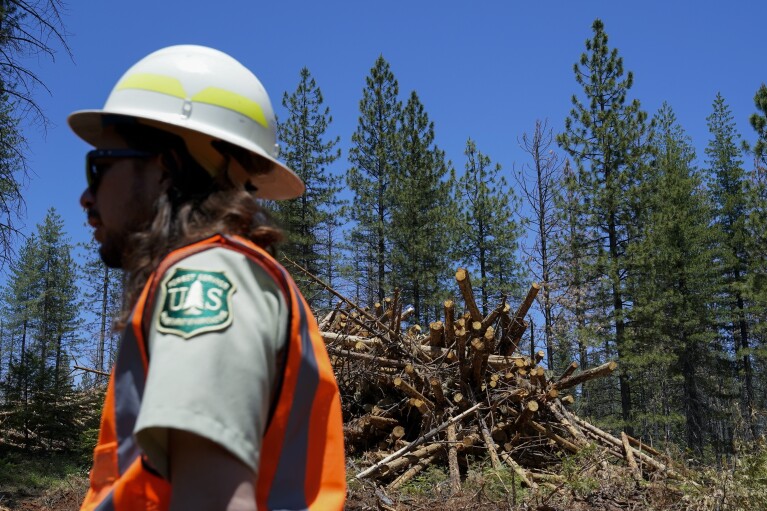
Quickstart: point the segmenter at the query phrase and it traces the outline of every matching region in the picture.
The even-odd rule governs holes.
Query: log
[[[617,367],[617,362],[611,361],[594,368],[592,368],[554,383],[553,387],[559,390],[567,389],[593,379],[605,376],[611,374]]]
[[[437,458],[438,454],[433,454],[420,460],[393,481],[386,487],[390,490],[396,490],[409,481],[432,463]]]
[[[441,321],[436,321],[429,324],[429,337],[426,343],[430,346],[443,347],[445,346],[444,325]]]
[[[514,428],[519,430],[521,426],[525,424],[539,408],[539,406],[537,402],[533,400],[527,402],[523,409],[522,413],[518,415],[515,421]]]
[[[320,331],[327,329],[328,326],[332,324],[334,319],[336,315],[340,309],[343,303],[342,301],[338,301],[333,309],[320,321],[319,326]]]
[[[637,464],[633,454],[633,449],[630,445],[626,433],[622,431],[621,434],[621,439],[623,446],[625,457],[627,464],[631,471],[633,477],[635,481],[639,482],[643,480],[642,474]]]
[[[669,459],[666,455],[653,448],[647,444],[631,436],[627,435],[630,444],[634,447],[641,451],[646,451],[654,456],[659,456],[664,458]]]
[[[361,479],[375,472],[383,465],[402,456],[408,452],[436,435],[446,428],[451,424],[454,424],[475,411],[481,406],[480,402],[459,414],[449,419],[435,428],[418,438],[381,461],[375,464],[367,469],[362,471],[355,476],[357,479]]]
[[[395,288],[391,306],[391,317],[389,318],[390,322],[388,326],[389,330],[392,334],[389,339],[390,343],[395,344],[399,343],[401,330],[400,328],[401,322],[401,305],[399,302],[399,298],[400,292],[399,288]]]
[[[571,416],[577,424],[597,438],[610,445],[619,449],[623,449],[623,442],[612,435],[581,419],[575,415]],[[666,465],[652,458],[648,455],[631,447],[634,455],[638,457],[643,463],[658,471],[665,473],[670,477],[681,480],[684,479],[678,472]]]
[[[455,340],[455,335],[454,314],[455,312],[453,300],[445,300],[443,304],[444,308],[445,321],[444,324],[444,334],[445,344],[447,348],[454,348]]]
[[[73,368],[79,370],[96,374],[103,376],[109,377],[110,373],[105,372],[98,370],[84,367],[75,365]]]
[[[569,420],[565,414],[566,411],[560,409],[560,404],[555,400],[553,401],[547,401],[545,405],[560,423],[576,441],[581,445],[586,445],[588,442],[582,431]]]
[[[330,346],[326,348],[329,353],[334,355],[372,362],[381,367],[388,367],[404,369],[407,363],[395,360],[388,359],[374,355],[365,354],[336,348]]]
[[[440,442],[436,442],[427,445],[417,450],[383,464],[380,469],[380,475],[385,475],[395,473],[416,462],[431,455],[443,450],[445,446]]]
[[[502,468],[495,444],[484,419],[478,410],[476,414],[479,422],[481,433],[489,454],[493,468],[497,471],[500,472]]]
[[[417,409],[422,415],[426,415],[430,413],[433,408],[433,404],[431,407],[426,401],[418,398],[409,398],[408,405],[412,407]]]
[[[565,370],[561,376],[557,379],[557,382],[561,381],[569,377],[577,369],[579,365],[578,362],[573,361],[570,364]]]
[[[515,473],[520,479],[522,483],[528,487],[533,488],[537,488],[537,484],[529,477],[527,472],[514,460],[508,452],[501,452],[500,457],[503,461],[509,465]]]
[[[367,311],[348,299],[330,286],[284,254],[280,254],[282,259],[296,267],[303,273],[322,286],[332,294],[353,308],[359,311],[371,321],[386,329],[389,334],[395,334],[392,331]]]
[[[417,386],[422,388],[425,386],[425,382],[419,371],[415,367],[414,365],[409,363],[405,367],[405,372],[408,376]]]
[[[535,421],[529,420],[529,425],[538,432],[546,436],[565,449],[573,453],[579,452],[580,448],[568,440],[555,433],[549,428],[542,425]]]
[[[500,340],[498,344],[498,353],[502,356],[508,356],[512,355],[516,347],[512,342],[511,337],[511,326],[512,322],[509,311],[511,309],[506,309],[500,314],[499,324],[501,332]]]
[[[478,386],[483,382],[483,374],[482,369],[486,351],[486,344],[482,339],[478,338],[472,339],[471,344],[473,351],[473,356],[471,366],[471,373],[474,384]]]
[[[456,272],[455,277],[469,312],[473,321],[482,321],[482,316],[476,304],[468,272],[466,269],[460,268]]]
[[[517,310],[514,316],[515,323],[521,324],[524,323],[524,318],[527,314],[535,299],[541,287],[539,283],[533,283],[526,296],[523,302]]]
[[[400,316],[400,320],[401,322],[406,321],[415,313],[415,308],[411,306],[406,309],[402,312]]]
[[[406,395],[411,398],[422,402],[427,405],[430,409],[434,409],[434,403],[419,392],[409,384],[400,377],[395,377],[393,381],[394,386],[401,391]]]
[[[439,407],[443,407],[447,402],[445,397],[440,379],[436,377],[429,378],[429,383],[431,390],[432,395],[434,396],[435,402]]]
[[[483,332],[493,325],[504,311],[508,311],[509,307],[506,302],[507,298],[504,294],[501,298],[501,302],[500,305],[490,312],[490,314],[482,320],[480,327],[482,332]]]
[[[448,452],[448,459],[451,493],[456,494],[460,492],[461,488],[461,484],[460,471],[458,463],[457,450],[457,440],[455,424],[450,424],[447,428]]]

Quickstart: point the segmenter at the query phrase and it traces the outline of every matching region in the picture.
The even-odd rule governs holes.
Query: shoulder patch
[[[156,327],[160,332],[178,335],[186,339],[202,333],[223,330],[233,322],[231,303],[231,298],[236,289],[224,272],[209,271],[181,268],[176,268],[172,274],[163,281],[161,288],[161,296],[162,308],[158,316]]]

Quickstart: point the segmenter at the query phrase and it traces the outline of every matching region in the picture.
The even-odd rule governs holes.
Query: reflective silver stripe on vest
[[[94,508],[94,511],[115,511],[113,499],[113,494],[114,490],[111,490],[107,496]]]
[[[145,377],[141,355],[131,323],[133,314],[129,322],[123,333],[115,368],[114,391],[114,397],[116,424],[116,431],[118,443],[118,464],[119,474],[123,475],[136,458],[141,454],[133,436],[134,429],[144,391]]]
[[[295,301],[300,312],[301,356],[293,400],[275,476],[271,486],[267,503],[269,509],[282,510],[302,510],[307,509],[306,495],[304,494],[307,458],[310,418],[312,407],[319,381],[319,372],[308,327],[307,314],[295,285],[291,283],[291,300]]]

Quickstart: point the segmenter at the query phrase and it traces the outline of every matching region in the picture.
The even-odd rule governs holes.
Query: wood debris
[[[460,311],[453,300],[444,301],[444,317],[423,328],[417,325],[403,327],[404,320],[412,311],[404,310],[398,293],[368,310],[343,297],[336,308],[321,319],[320,325],[341,390],[344,413],[347,452],[370,463],[355,476],[396,489],[430,465],[441,464],[450,477],[451,491],[460,491],[461,475],[466,473],[469,460],[486,459],[496,470],[509,469],[528,487],[559,484],[551,469],[566,455],[576,453],[591,445],[625,464],[637,480],[654,477],[683,478],[668,460],[658,461],[663,455],[624,433],[615,436],[585,421],[567,408],[575,401],[571,392],[582,383],[611,374],[618,367],[614,361],[580,371],[574,361],[561,375],[553,375],[542,366],[543,351],[528,357],[517,352],[528,323],[524,320],[541,286],[533,284],[520,306],[514,311],[505,298],[486,315],[476,304],[468,272],[459,268],[455,278],[465,305]]]

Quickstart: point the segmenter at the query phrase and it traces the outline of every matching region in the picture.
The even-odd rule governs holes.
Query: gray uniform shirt
[[[164,476],[168,475],[168,429],[173,428],[193,433],[217,443],[257,472],[263,436],[277,377],[278,354],[286,343],[289,313],[285,299],[277,283],[257,264],[237,252],[218,247],[191,256],[179,262],[167,271],[157,291],[148,342],[150,362],[142,403],[134,432],[138,442],[155,468]]]

